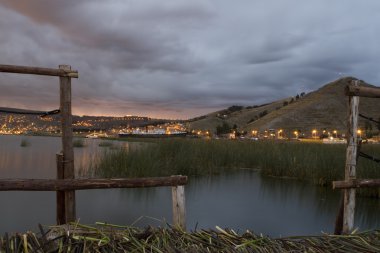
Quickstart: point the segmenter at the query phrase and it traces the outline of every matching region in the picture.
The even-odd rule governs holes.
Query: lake
[[[295,180],[263,177],[256,171],[246,170],[239,170],[218,175],[197,177],[189,177],[189,183],[185,186],[187,221],[187,229],[192,230],[203,228],[228,227],[240,232],[247,230],[276,237],[282,236],[319,234],[323,232],[333,232],[335,219],[340,200],[340,192],[328,188],[318,187]],[[161,188],[88,190],[77,191],[77,217],[81,223],[92,224],[98,221],[121,225],[131,225],[144,227],[150,224],[156,226],[171,222],[171,187],[159,187]],[[61,139],[54,137],[20,136],[0,135],[0,178],[56,178],[55,154],[61,150]],[[47,225],[55,225],[55,192],[20,192],[12,191],[10,192],[0,192],[0,233],[9,232],[37,231],[38,224]],[[380,200],[365,198],[357,198],[355,225],[362,230],[380,228]],[[81,176],[92,162],[109,147],[99,147],[100,139],[85,139],[85,148],[75,148],[75,164],[77,175]],[[126,148],[141,148],[142,143],[113,141],[114,145]],[[21,147],[22,140],[26,140],[30,145],[26,147]]]

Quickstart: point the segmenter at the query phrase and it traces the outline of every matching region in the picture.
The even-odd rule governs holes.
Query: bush
[[[259,115],[260,118],[263,117],[268,114],[267,110],[263,110],[265,111],[260,112]]]
[[[20,145],[22,147],[27,147],[31,145],[29,141],[30,140],[24,139],[22,139]]]
[[[227,111],[233,112],[242,110],[244,107],[242,106],[234,105],[226,109],[229,110]]]
[[[216,127],[216,133],[217,135],[221,135],[231,133],[232,128],[231,127],[228,123],[224,122],[223,123],[223,124]]]

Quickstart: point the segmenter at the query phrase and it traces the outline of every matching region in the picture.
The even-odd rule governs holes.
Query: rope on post
[[[374,157],[370,155],[366,154],[362,152],[359,152],[359,156],[373,161],[377,163],[380,163],[380,159]]]
[[[380,124],[380,121],[377,121],[375,120],[371,117],[366,116],[362,114],[359,114],[360,117],[368,120],[369,121],[373,122],[377,124]]]
[[[371,160],[377,163],[380,163],[380,159],[374,157],[363,152],[359,151],[358,154],[358,156]],[[375,120],[371,117],[366,116],[362,114],[359,114],[359,117],[363,118],[371,122],[378,124],[380,124],[380,121]]]

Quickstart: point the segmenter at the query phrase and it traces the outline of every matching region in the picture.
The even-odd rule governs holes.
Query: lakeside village
[[[288,140],[309,141],[322,142],[327,144],[342,143],[346,143],[345,134],[341,130],[333,129],[312,129],[304,131],[297,129],[271,129],[259,130],[239,131],[236,125],[230,128],[227,123],[212,130],[190,129],[188,121],[173,121],[152,119],[147,117],[133,116],[128,115],[123,117],[112,117],[78,116],[73,116],[73,126],[74,134],[79,137],[96,138],[108,137],[112,138],[135,137],[181,137],[215,139],[234,139],[251,140],[255,141],[264,139],[279,140]],[[0,115],[0,134],[5,135],[9,134],[16,135],[60,135],[60,122],[58,116],[39,117],[27,115],[8,114]],[[358,137],[369,143],[380,143],[380,136],[370,133],[366,130],[359,129],[357,133]]]

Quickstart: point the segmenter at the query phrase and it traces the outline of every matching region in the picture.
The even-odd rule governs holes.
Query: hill
[[[196,129],[213,131],[217,128],[215,127],[222,124],[225,122],[232,126],[235,125],[241,128],[275,110],[277,110],[283,106],[283,103],[287,101],[287,99],[283,99],[270,103],[261,105],[257,105],[248,107],[236,106],[232,106],[224,110],[214,112],[204,116],[189,120],[189,129]]]
[[[189,122],[190,129],[203,129],[215,132],[216,127],[224,122],[228,123],[230,126],[237,125],[239,131],[244,131],[251,132],[252,130],[263,131],[271,129],[277,130],[282,129],[286,136],[290,136],[296,130],[310,136],[312,130],[315,129],[320,132],[323,130],[330,131],[336,130],[340,133],[346,133],[347,109],[348,99],[345,95],[344,89],[351,81],[356,79],[352,77],[345,77],[324,85],[319,89],[311,93],[293,98],[286,98],[282,100],[275,101],[266,105],[255,107],[247,107],[231,112],[227,109],[209,114]],[[368,98],[360,98],[360,104],[359,109],[362,114],[367,115],[375,119],[380,119],[379,100]],[[377,130],[377,126],[364,120],[360,119],[359,123],[360,129]],[[367,86],[373,86],[363,82],[360,85]]]

